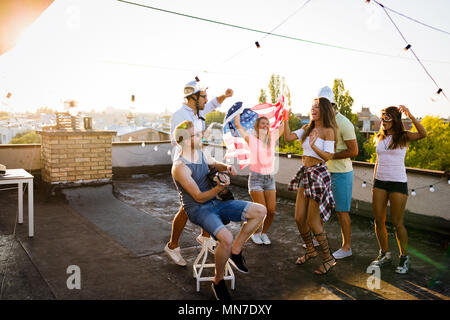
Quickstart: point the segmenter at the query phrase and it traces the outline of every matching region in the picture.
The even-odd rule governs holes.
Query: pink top
[[[274,173],[275,147],[276,139],[271,139],[270,145],[267,145],[262,141],[252,134],[249,135],[250,159],[250,171],[255,172],[266,175],[270,175]]]

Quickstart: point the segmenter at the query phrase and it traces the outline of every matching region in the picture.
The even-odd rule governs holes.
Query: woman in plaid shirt
[[[329,250],[327,237],[322,224],[328,220],[335,205],[331,187],[331,176],[324,162],[332,158],[335,148],[337,136],[337,126],[333,109],[329,100],[322,97],[314,100],[311,108],[310,123],[297,131],[291,132],[289,126],[288,119],[285,123],[284,137],[286,141],[301,140],[303,151],[302,161],[303,165],[298,171],[289,184],[288,189],[297,193],[295,212],[295,220],[300,233],[307,247],[305,255],[297,259],[297,264],[302,265],[312,258],[316,257],[318,253],[315,249],[312,241],[311,230],[313,231],[316,239],[320,244],[323,254],[323,264],[314,273],[319,275],[326,274],[337,263]]]

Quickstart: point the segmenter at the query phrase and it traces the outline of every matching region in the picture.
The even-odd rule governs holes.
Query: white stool
[[[200,290],[200,281],[213,281],[215,276],[209,277],[202,277],[202,273],[204,270],[204,268],[215,268],[215,263],[206,263],[208,255],[208,246],[213,247],[217,245],[216,241],[210,237],[207,241],[203,242],[202,248],[193,265],[193,276],[196,281],[196,291],[199,292]],[[233,271],[228,261],[226,262],[225,269],[225,273],[224,280],[231,280],[231,289],[234,290],[235,288],[235,276]],[[199,263],[200,259],[203,262]]]

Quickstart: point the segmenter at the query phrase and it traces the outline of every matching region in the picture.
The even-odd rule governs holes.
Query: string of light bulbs
[[[124,151],[130,154],[138,156],[148,156],[152,154],[153,152],[157,152],[159,149],[158,145],[153,146],[153,148],[149,147],[144,143],[146,142],[142,142],[141,144],[141,148],[147,148],[144,153],[138,153],[134,152],[124,149]],[[172,154],[172,150],[168,150],[166,154],[170,156]],[[133,142],[131,141],[129,140],[129,142]],[[150,144],[149,145],[150,147]]]
[[[418,190],[422,190],[427,188],[432,193],[436,191],[436,186],[443,183],[445,180],[441,179],[433,184],[421,186],[420,187],[408,188],[408,191],[411,196],[416,196]],[[157,145],[150,149],[150,150],[143,153],[136,153],[128,150],[124,150],[128,153],[138,156],[147,156],[153,154],[152,149],[156,153],[159,149]],[[354,174],[354,179],[361,181],[361,187],[364,188],[368,186],[373,186],[373,184],[365,178],[362,178]],[[224,160],[227,164],[231,164],[233,161],[233,159],[228,158]],[[292,159],[292,153],[287,153],[287,158]],[[146,146],[145,142],[141,142],[141,148],[145,148]],[[170,157],[172,151],[169,149],[167,153]],[[447,184],[450,185],[450,178],[447,179]]]
[[[407,46],[403,49],[406,51],[410,51],[429,77],[434,83],[438,89],[436,93],[438,95],[442,93],[446,99],[450,102],[448,98],[441,87],[440,87],[421,61],[414,51],[411,44],[409,43],[397,25],[387,11],[384,5],[374,0],[374,2],[378,4],[383,10],[399,33],[402,38],[405,42]],[[369,3],[371,1],[365,0]]]
[[[425,185],[420,187],[408,188],[408,191],[411,196],[416,196],[418,190],[428,189],[431,193],[435,192],[436,190],[435,186],[439,185],[445,181],[444,179],[440,179],[440,180],[430,185]],[[362,188],[366,188],[369,184],[369,186],[374,186],[372,185],[374,184],[369,181],[354,174],[354,178],[362,182],[361,185]],[[447,179],[447,184],[450,185],[450,178]]]
[[[270,31],[268,32],[254,43],[259,50],[260,46],[260,42],[269,35],[270,35],[277,29],[302,10],[311,0],[306,0],[302,5],[275,27]],[[250,48],[254,46],[251,43],[250,45],[242,49],[234,54],[222,63],[226,63]]]
[[[266,34],[270,33],[271,36],[279,37],[285,39],[303,42],[316,45],[339,49],[365,54],[408,60],[414,60],[414,59],[406,57],[379,52],[354,48],[331,44],[323,42],[309,40],[291,36],[270,32],[248,27],[227,23],[219,21],[186,14],[178,12],[155,7],[129,1],[121,0],[115,0],[117,1],[128,4],[142,7],[153,10],[176,15],[182,16],[188,18],[225,26],[239,29],[253,32],[262,34]],[[427,60],[422,61],[437,63],[450,64],[450,61],[436,60]],[[258,47],[259,44],[254,43]]]

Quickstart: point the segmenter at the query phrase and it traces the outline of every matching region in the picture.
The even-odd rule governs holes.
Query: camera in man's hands
[[[228,179],[230,178],[229,177],[226,173],[222,172],[218,172],[217,169],[211,169],[208,174],[208,178],[211,182],[213,185],[218,184],[223,184],[227,181],[224,180],[224,176]],[[218,198],[223,201],[230,200],[234,200],[234,197],[231,191],[226,187],[218,194]]]

